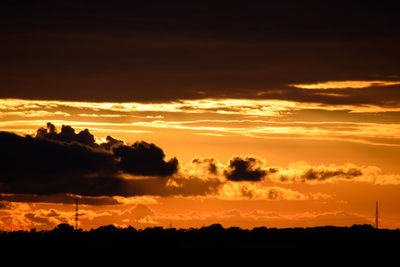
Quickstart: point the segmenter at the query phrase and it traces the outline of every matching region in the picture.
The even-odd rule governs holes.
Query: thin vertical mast
[[[375,222],[375,226],[377,230],[379,227],[379,218],[378,205],[378,201],[376,201],[376,207]]]
[[[75,230],[78,230],[78,196],[76,199],[76,207],[75,222]]]

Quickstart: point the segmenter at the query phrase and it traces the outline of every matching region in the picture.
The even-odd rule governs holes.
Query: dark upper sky
[[[400,35],[399,4],[367,1],[348,1],[327,3],[327,1],[253,1],[128,1],[2,1],[0,11],[0,98],[16,98],[109,101],[160,101],[180,99],[212,97],[266,98],[335,103],[370,103],[400,100],[397,86],[384,88],[384,94],[390,98],[382,98],[382,88],[370,92],[371,97],[356,94],[349,98],[316,95],[297,88],[288,87],[288,84],[338,80],[400,80]]]

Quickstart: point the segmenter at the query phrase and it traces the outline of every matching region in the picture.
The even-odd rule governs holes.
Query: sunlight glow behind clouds
[[[38,100],[0,99],[0,129],[20,132],[33,131],[51,121],[57,125],[66,124],[80,128],[89,128],[95,132],[116,132],[128,134],[136,134],[188,133],[199,136],[244,136],[253,138],[321,140],[334,140],[376,145],[396,146],[400,145],[400,129],[398,123],[380,123],[364,121],[348,120],[349,114],[376,114],[393,113],[400,112],[400,107],[388,107],[369,105],[326,105],[319,103],[306,103],[290,101],[246,99],[213,99],[185,100],[163,103],[154,103],[128,102],[124,103],[110,102],[105,103],[96,102],[50,101]],[[307,117],[311,121],[291,120],[291,116],[303,111],[316,113],[321,112],[342,112],[342,117],[331,121],[327,115],[317,117],[312,121],[314,114]],[[392,118],[400,117],[400,114],[393,114]]]
[[[357,89],[365,88],[373,86],[384,86],[399,85],[400,81],[329,81],[325,82],[314,83],[304,84],[290,84],[290,86],[299,88],[303,89],[307,89],[311,90],[316,89],[344,89],[348,88]]]
[[[83,102],[65,101],[43,100],[2,99],[0,100],[0,109],[5,115],[11,111],[54,109],[68,109],[89,110],[95,112],[105,111],[114,112],[120,112],[124,114],[135,112],[173,112],[196,113],[242,114],[260,116],[281,116],[281,112],[287,112],[298,109],[298,104],[292,101],[272,100],[235,99],[212,99],[190,100],[182,100],[173,102],[159,103],[151,103],[129,102],[122,103],[112,102]],[[80,116],[88,116],[86,111],[85,113],[80,113]],[[107,116],[112,117],[109,113]],[[97,116],[92,114],[90,116]]]
[[[33,117],[44,116],[69,116],[74,115],[82,117],[103,117],[116,118],[124,116],[133,116],[142,115],[148,112],[152,114],[143,117],[151,118],[164,116],[159,113],[209,114],[254,116],[265,117],[281,117],[297,111],[307,109],[316,110],[339,111],[346,111],[354,113],[395,112],[400,112],[400,107],[387,107],[372,105],[331,105],[319,103],[307,102],[309,103],[281,100],[243,99],[213,99],[183,100],[172,102],[158,103],[126,102],[122,103],[114,102],[87,102],[43,100],[4,99],[0,99],[0,114],[2,117],[9,116],[29,116]]]

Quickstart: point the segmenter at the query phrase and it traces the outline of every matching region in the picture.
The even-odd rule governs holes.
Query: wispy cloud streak
[[[362,81],[351,80],[347,81],[331,81],[314,83],[302,84],[291,84],[290,86],[299,88],[304,89],[312,90],[329,89],[345,89],[349,88],[356,89],[360,89],[369,87],[374,86],[384,86],[399,85],[400,81]]]

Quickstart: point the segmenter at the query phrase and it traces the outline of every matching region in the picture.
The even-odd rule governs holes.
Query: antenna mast
[[[76,199],[76,207],[75,222],[75,230],[78,230],[78,196]]]
[[[379,218],[378,205],[378,201],[376,201],[376,206],[375,221],[375,228],[378,229],[379,227]]]

